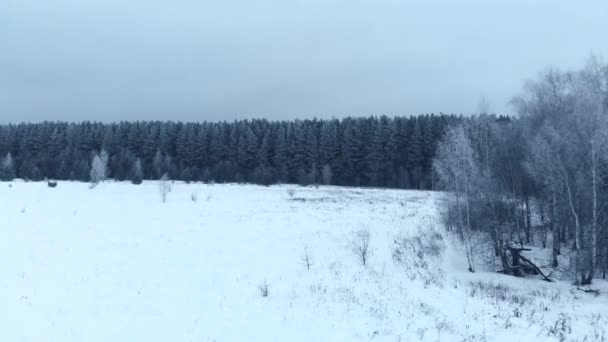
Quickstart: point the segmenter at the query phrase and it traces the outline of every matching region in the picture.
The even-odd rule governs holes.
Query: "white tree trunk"
[[[573,196],[569,180],[569,177],[566,170],[564,168],[564,181],[567,192],[569,206],[575,222],[574,231],[575,240],[573,248],[574,276],[575,283],[579,283],[578,275],[580,270],[579,259],[579,248],[581,247],[580,230],[580,225],[579,218],[578,214],[574,205]]]
[[[597,245],[598,225],[597,221],[598,217],[597,209],[597,188],[598,186],[597,171],[596,148],[594,139],[592,139],[591,144],[591,158],[592,166],[591,164],[592,186],[592,221],[591,238],[590,245],[591,243],[589,273],[586,282],[590,283],[594,275],[594,271],[596,263],[597,249]]]

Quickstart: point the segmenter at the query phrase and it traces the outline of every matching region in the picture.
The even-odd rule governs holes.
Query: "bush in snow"
[[[568,335],[570,335],[572,331],[571,326],[571,320],[570,316],[564,313],[560,313],[557,320],[553,324],[547,328],[547,336],[552,336],[556,338],[561,342],[566,341]]]
[[[357,255],[363,266],[366,266],[370,253],[369,247],[370,235],[369,230],[361,230],[357,232],[357,233],[355,238],[352,243],[353,252]]]
[[[433,283],[441,287],[444,276],[444,270],[440,267],[434,266],[429,262],[434,258],[438,258],[445,247],[442,235],[435,232],[425,232],[409,237],[399,236],[394,239],[394,245],[392,257],[395,262],[403,266],[406,274],[411,280],[421,279],[427,287]]]
[[[288,189],[287,191],[287,195],[288,194],[290,198],[293,198],[296,192],[295,189]]]
[[[269,285],[265,282],[259,286],[259,289],[261,297],[268,297],[269,293]]]
[[[517,306],[534,304],[536,302],[540,299],[544,299],[552,302],[556,302],[560,300],[560,292],[546,288],[536,288],[529,290],[519,290],[509,286],[499,283],[480,281],[475,282],[470,282],[470,289],[468,293],[470,297],[489,298],[502,302],[510,303]]]
[[[197,202],[198,198],[198,193],[196,192],[192,192],[190,196],[192,202]]]

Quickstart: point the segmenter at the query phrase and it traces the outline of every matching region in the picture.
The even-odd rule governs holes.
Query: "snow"
[[[458,241],[441,227],[436,206],[441,193],[357,188],[235,185],[173,184],[166,203],[162,203],[158,182],[146,182],[138,186],[127,183],[103,182],[91,190],[85,183],[60,182],[56,188],[48,188],[45,183],[0,182],[0,341],[435,341],[560,341],[600,341],[608,322],[606,291],[598,296],[575,290],[566,282],[548,283],[534,279],[519,279],[489,272],[468,273]],[[352,249],[358,232],[369,230],[371,254],[365,268]],[[306,245],[313,263],[308,271],[303,260]],[[594,286],[607,291],[608,285],[599,279]],[[263,297],[259,288],[267,283],[269,294]]]

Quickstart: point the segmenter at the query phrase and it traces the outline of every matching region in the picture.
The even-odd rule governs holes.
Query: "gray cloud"
[[[424,1],[368,0],[251,1],[241,0],[215,1],[106,0],[70,1],[3,0],[0,5],[0,121],[161,119],[192,120],[212,120],[251,117],[287,118],[379,114],[410,114],[446,112],[468,113],[474,110],[481,95],[485,94],[496,111],[509,114],[508,99],[519,90],[524,79],[533,76],[548,64],[570,69],[579,66],[591,51],[606,55],[605,35],[608,30],[608,2],[602,0],[569,2],[516,0],[512,1]]]

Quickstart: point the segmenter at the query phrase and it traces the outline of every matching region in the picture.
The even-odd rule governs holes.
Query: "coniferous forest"
[[[421,115],[409,117],[376,117],[321,120],[269,121],[264,119],[223,122],[186,123],[178,122],[124,122],[107,124],[90,122],[75,123],[55,122],[11,124],[0,126],[0,178],[4,180],[19,178],[30,180],[50,179],[88,181],[92,178],[91,170],[94,159],[98,156],[106,166],[104,178],[139,182],[143,179],[159,179],[166,174],[172,180],[212,182],[247,182],[267,185],[276,183],[325,184],[423,189],[431,189],[435,186],[432,165],[436,147],[448,126],[464,119],[454,115]],[[509,121],[504,116],[496,121]]]

